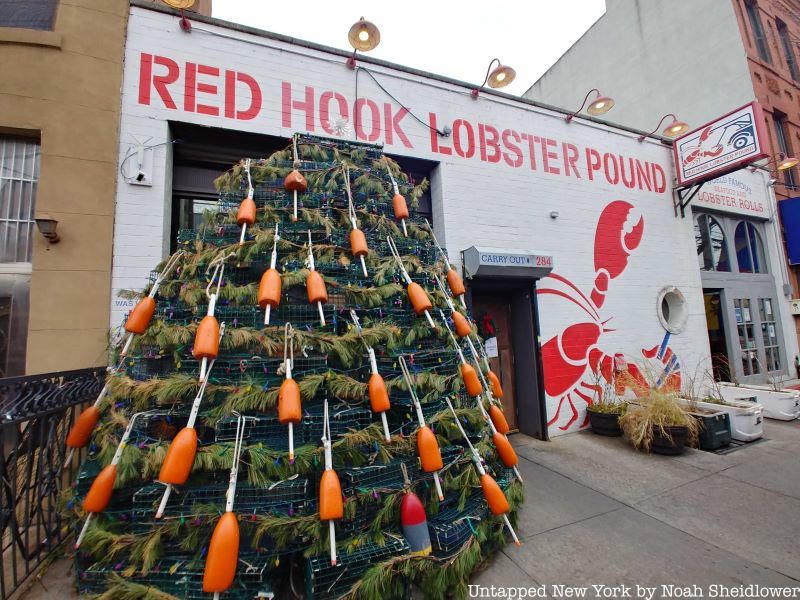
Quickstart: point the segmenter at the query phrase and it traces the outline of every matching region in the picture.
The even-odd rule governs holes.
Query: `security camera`
[[[141,182],[146,178],[146,174],[144,171],[140,170],[136,173],[135,179],[137,182]]]

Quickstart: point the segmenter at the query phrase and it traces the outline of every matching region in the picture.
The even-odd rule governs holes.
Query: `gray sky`
[[[362,16],[376,24],[381,32],[381,43],[370,55],[389,61],[470,82],[481,83],[491,59],[496,57],[517,71],[516,80],[503,91],[514,94],[523,94],[548,67],[605,12],[605,0],[529,0],[525,1],[493,0],[482,2],[467,1],[406,0],[387,2],[345,0],[331,1],[307,0],[303,2],[267,2],[263,0],[213,0],[214,17],[351,51],[347,38],[349,27]],[[595,82],[586,82],[587,91]],[[581,99],[576,97],[576,109]]]

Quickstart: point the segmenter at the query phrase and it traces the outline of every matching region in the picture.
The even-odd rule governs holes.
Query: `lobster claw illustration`
[[[595,307],[599,309],[603,305],[610,280],[619,276],[627,268],[628,258],[641,242],[644,230],[644,219],[640,216],[635,222],[631,222],[631,212],[635,209],[632,205],[624,201],[619,200],[610,203],[601,213],[596,230],[594,249],[594,257],[595,279],[594,288],[591,293],[591,299]]]

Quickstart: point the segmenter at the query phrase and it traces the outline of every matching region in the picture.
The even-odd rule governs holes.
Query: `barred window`
[[[0,263],[31,262],[35,201],[40,164],[40,147],[38,142],[21,138],[0,136]]]
[[[58,0],[0,0],[0,27],[10,27],[45,30],[52,30],[53,28]]]

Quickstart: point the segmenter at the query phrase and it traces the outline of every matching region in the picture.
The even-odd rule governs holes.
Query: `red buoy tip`
[[[517,547],[521,547],[522,544],[521,543],[518,539],[515,543],[515,544]]]
[[[332,566],[336,566],[337,562],[336,559],[331,559],[331,564]]]

